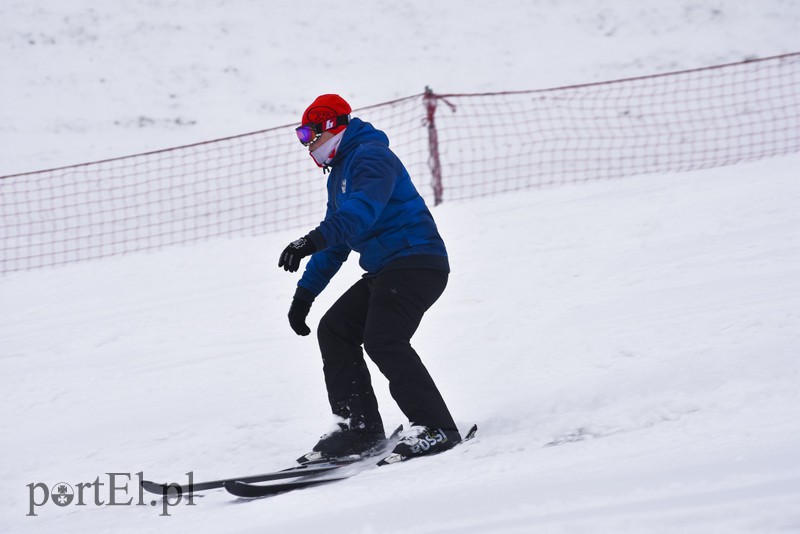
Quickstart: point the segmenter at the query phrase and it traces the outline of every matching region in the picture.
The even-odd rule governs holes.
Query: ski
[[[319,462],[313,462],[288,468],[283,470],[261,474],[227,478],[191,484],[185,487],[174,483],[162,483],[146,480],[141,480],[141,487],[148,492],[164,496],[168,494],[173,495],[190,494],[224,487],[226,482],[235,480],[253,483],[323,474],[356,462],[357,460],[348,459],[342,460]]]
[[[254,483],[241,480],[233,480],[225,482],[224,487],[229,493],[238,497],[247,498],[258,498],[270,496],[290,491],[324,484],[347,479],[359,473],[362,469],[352,471],[348,470],[345,474],[335,473],[333,477],[329,478],[324,477],[325,473],[315,475],[311,474],[307,477],[303,477],[298,479],[274,484],[264,485]],[[383,456],[369,458],[348,464],[352,466],[359,464],[371,464],[367,467],[377,466],[377,459]],[[376,463],[370,463],[371,459]]]
[[[247,483],[264,482],[324,474],[361,461],[371,456],[363,456],[355,455],[339,458],[310,457],[310,455],[306,455],[297,461],[303,460],[301,464],[278,471],[255,475],[240,476],[191,484],[185,487],[175,483],[161,483],[142,479],[141,486],[144,490],[161,496],[190,494],[224,487],[227,482],[239,481]],[[404,426],[400,425],[392,434],[387,443],[394,443]],[[381,456],[388,446],[383,445],[376,454]]]
[[[364,469],[352,470],[347,469],[340,472],[331,473],[332,477],[326,477],[324,473],[317,476],[311,475],[295,480],[266,485],[257,484],[241,480],[231,480],[225,482],[224,487],[231,494],[241,498],[262,498],[300,489],[322,485],[347,479],[370,467]],[[389,454],[370,466],[382,466],[408,460],[405,458],[396,459],[393,461],[385,461],[393,456]],[[458,445],[467,442],[474,438],[477,431],[477,425],[473,425],[462,441]],[[369,463],[370,457],[360,462],[354,462],[347,465],[357,465],[363,463]]]
[[[225,490],[236,496],[246,498],[255,498],[264,497],[299,489],[350,478],[360,471],[349,471],[347,475],[342,476],[337,472],[334,478],[323,478],[314,475],[322,475],[326,473],[309,473],[309,476],[296,480],[276,484],[266,485],[255,484],[251,481],[241,480],[231,480],[224,483]],[[365,456],[356,455],[345,457],[343,466],[353,466],[359,464],[375,464],[394,448],[404,427],[401,424],[380,447]],[[308,461],[308,458],[316,458],[309,453],[298,459],[298,461]],[[307,462],[301,465],[308,465]]]
[[[314,478],[307,480],[295,480],[276,484],[266,485],[255,484],[237,480],[233,481],[226,481],[224,487],[232,495],[243,498],[260,498],[287,492],[290,491],[315,486],[350,478],[351,475],[348,476],[322,479]]]

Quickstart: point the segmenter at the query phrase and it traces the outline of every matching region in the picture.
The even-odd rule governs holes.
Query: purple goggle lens
[[[295,130],[298,138],[302,144],[307,146],[313,142],[322,133],[317,131],[316,125],[304,125],[299,127]]]
[[[337,126],[350,124],[350,116],[348,115],[337,116],[335,121],[331,119],[323,123],[317,124],[306,124],[296,128],[296,134],[301,143],[306,146],[312,143],[325,131],[332,129]]]

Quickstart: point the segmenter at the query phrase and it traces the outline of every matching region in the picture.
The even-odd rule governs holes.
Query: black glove
[[[299,269],[301,259],[312,254],[317,251],[317,247],[312,240],[311,235],[309,234],[289,244],[282,252],[278,264],[279,267],[283,267],[285,271],[294,272]]]
[[[305,321],[310,309],[314,296],[302,288],[298,287],[292,302],[288,315],[290,326],[298,335],[305,336],[310,335],[310,330]],[[311,300],[307,300],[308,297],[303,298],[307,293],[311,298]]]

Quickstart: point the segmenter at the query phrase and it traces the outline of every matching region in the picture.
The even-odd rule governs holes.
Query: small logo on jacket
[[[341,189],[342,193],[346,193],[347,183],[346,179],[344,177],[341,182]]]

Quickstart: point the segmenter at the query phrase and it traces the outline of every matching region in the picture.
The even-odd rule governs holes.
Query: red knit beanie
[[[337,117],[349,115],[352,111],[351,107],[341,96],[334,94],[325,94],[316,98],[312,104],[307,108],[303,114],[301,121],[301,125],[312,124],[322,124],[322,131],[329,131],[335,134],[339,133],[346,128],[346,124],[341,124],[337,126]],[[332,127],[326,128],[329,124]]]

